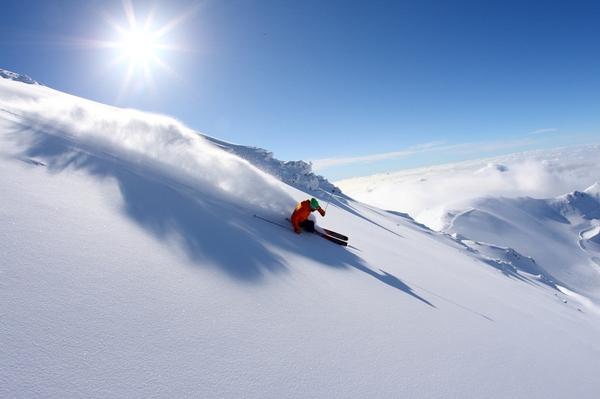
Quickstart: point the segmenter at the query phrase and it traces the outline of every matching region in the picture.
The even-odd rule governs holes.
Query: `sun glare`
[[[177,16],[167,21],[163,25],[155,26],[155,20],[156,8],[151,8],[145,17],[141,19],[136,14],[131,0],[122,0],[123,9],[126,22],[125,26],[117,20],[107,15],[106,20],[118,34],[113,41],[98,42],[104,47],[115,49],[116,53],[110,66],[125,65],[126,71],[122,86],[117,98],[117,101],[131,89],[133,83],[137,87],[143,86],[154,89],[153,71],[158,68],[174,77],[178,77],[169,66],[165,59],[170,51],[186,50],[180,45],[169,44],[165,43],[166,38],[170,32],[197,12],[199,6],[195,5]]]
[[[138,65],[140,64],[144,65],[158,56],[158,52],[160,45],[157,41],[152,33],[141,31],[132,31],[128,32],[125,32],[119,46],[121,52],[121,56],[129,60],[130,64]]]

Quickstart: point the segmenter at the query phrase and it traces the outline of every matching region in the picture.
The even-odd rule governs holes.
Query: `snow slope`
[[[0,382],[0,397],[102,398],[189,397],[232,398],[331,397],[418,398],[451,397],[595,398],[600,387],[597,372],[600,367],[600,318],[583,298],[566,290],[564,294],[531,273],[507,273],[499,268],[505,251],[480,252],[447,235],[435,233],[402,214],[380,210],[343,197],[334,197],[321,224],[349,235],[351,247],[342,248],[311,234],[294,235],[290,230],[253,218],[254,213],[282,222],[295,202],[308,195],[273,178],[243,159],[219,148],[170,118],[100,105],[46,88],[0,79]]]
[[[596,245],[598,220],[600,216],[600,201],[588,193],[576,191],[553,199],[544,200],[527,197],[517,198],[489,197],[470,202],[468,209],[448,213],[447,224],[442,230],[460,237],[510,248],[526,256],[531,257],[535,264],[538,274],[572,291],[585,296],[600,304],[600,251]],[[594,307],[595,311],[600,312],[600,308]]]
[[[0,78],[2,78],[29,84],[40,85],[40,83],[34,80],[28,76],[26,75],[20,74],[0,68]]]
[[[439,231],[451,234],[468,247],[486,256],[499,260],[502,271],[537,275],[542,280],[566,288],[600,303],[600,256],[597,245],[596,227],[600,218],[600,185],[596,180],[600,178],[600,145],[521,153],[484,160],[478,160],[348,180],[338,183],[346,192],[372,204],[396,210],[407,211],[419,221]],[[525,264],[509,259],[515,254],[522,260],[531,259]],[[537,195],[551,193],[550,199],[537,199]],[[565,188],[575,191],[562,195]],[[589,185],[585,191],[576,191]]]

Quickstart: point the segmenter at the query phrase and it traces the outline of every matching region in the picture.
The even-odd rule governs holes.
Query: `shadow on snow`
[[[319,239],[300,239],[289,229],[290,234],[272,230],[277,229],[252,217],[255,210],[242,207],[227,199],[225,194],[200,190],[168,176],[159,167],[147,174],[147,167],[141,168],[137,163],[105,153],[93,147],[60,136],[54,127],[25,119],[23,123],[15,126],[12,137],[24,148],[19,160],[30,159],[41,166],[46,166],[50,173],[59,173],[66,169],[81,170],[98,179],[114,179],[120,191],[123,213],[159,241],[176,241],[193,263],[199,266],[211,266],[221,268],[227,275],[240,281],[257,282],[267,273],[287,272],[286,260],[269,248],[277,248],[304,256],[322,264],[337,268],[354,268],[434,308],[432,303],[413,292],[412,288],[395,276],[383,271],[377,272],[368,267],[360,257],[350,251]]]

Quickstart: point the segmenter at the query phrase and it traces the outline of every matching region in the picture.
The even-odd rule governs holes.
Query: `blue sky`
[[[532,149],[600,142],[600,3],[589,1],[290,1],[281,0],[133,1],[132,6],[138,21],[144,21],[152,8],[155,12],[150,31],[169,25],[160,42],[173,48],[156,51],[165,67],[150,65],[150,80],[140,69],[125,87],[128,61],[116,62],[119,52],[98,43],[121,41],[113,25],[128,27],[123,1],[26,0],[18,2],[3,2],[0,17],[0,67],[29,75],[51,87],[100,102],[170,114],[199,131],[228,141],[267,148],[279,158],[313,160],[317,171],[333,179]]]

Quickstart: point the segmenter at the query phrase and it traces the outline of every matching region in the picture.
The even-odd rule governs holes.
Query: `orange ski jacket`
[[[296,233],[300,233],[301,231],[300,225],[303,221],[307,220],[310,214],[313,210],[311,209],[310,200],[306,200],[298,203],[291,217],[291,222]],[[320,206],[316,210],[322,215],[320,216],[325,216],[325,212]]]

